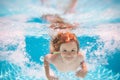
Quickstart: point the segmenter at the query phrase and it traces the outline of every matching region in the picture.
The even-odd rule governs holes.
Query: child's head
[[[73,44],[69,46],[71,47],[76,46],[75,48],[77,48],[77,53],[79,50],[79,44],[76,36],[75,35],[75,34],[69,32],[61,33],[63,32],[59,33],[52,39],[51,44],[51,45],[53,49],[52,48],[53,51],[51,52],[58,52],[62,49],[60,48],[63,47],[63,44],[69,44],[67,43]]]
[[[58,52],[59,52],[63,61],[67,63],[70,63],[76,59],[79,49],[79,45],[76,37],[75,34],[68,32],[64,33],[58,33],[57,37],[56,35],[55,37],[52,41],[51,44],[53,45],[51,45],[53,48],[53,52],[52,50],[53,53]]]

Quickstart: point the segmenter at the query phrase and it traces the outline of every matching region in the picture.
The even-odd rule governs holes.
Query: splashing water
[[[48,25],[47,23],[42,23],[42,19],[39,17],[43,14],[46,14],[50,12],[53,12],[53,14],[59,14],[67,20],[72,23],[75,21],[81,24],[80,27],[75,30],[71,31],[76,34],[80,43],[80,49],[84,54],[88,67],[88,71],[89,70],[87,75],[84,79],[76,77],[74,72],[62,73],[58,71],[51,65],[51,69],[57,77],[58,76],[60,80],[119,80],[120,78],[120,69],[119,71],[120,63],[120,58],[119,60],[120,54],[120,36],[119,38],[120,30],[120,18],[118,14],[120,13],[118,9],[119,5],[118,6],[119,3],[116,4],[116,2],[112,0],[107,2],[105,6],[104,4],[104,0],[102,0],[98,5],[100,6],[95,5],[93,5],[97,7],[93,9],[87,8],[93,4],[95,4],[96,0],[92,3],[92,2],[88,4],[86,0],[83,0],[84,4],[86,4],[89,6],[84,6],[84,10],[80,10],[79,8],[77,12],[82,12],[80,13],[72,14],[68,14],[64,15],[60,12],[54,8],[48,8],[40,6],[42,4],[39,4],[37,0],[35,2],[32,0],[27,0],[22,2],[20,1],[15,1],[9,0],[8,2],[6,1],[1,1],[0,5],[4,9],[0,9],[1,10],[0,15],[0,69],[0,80],[46,80],[45,74],[43,66],[43,59],[46,54],[49,53],[49,43],[50,39]],[[83,7],[83,4],[79,2],[80,6],[77,7]],[[16,7],[11,6],[13,3]],[[21,4],[25,4],[22,7],[21,9]],[[101,3],[103,7],[100,7]],[[101,9],[98,12],[97,9]],[[110,61],[114,61],[113,63]],[[104,6],[104,11],[103,9]],[[112,8],[114,7],[115,9]]]

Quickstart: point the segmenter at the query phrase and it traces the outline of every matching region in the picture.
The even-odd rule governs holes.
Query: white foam
[[[26,21],[32,17],[36,17],[37,15],[38,19],[42,14],[48,14],[46,13],[55,14],[60,14],[60,16],[62,12],[59,12],[59,11],[52,8],[41,7],[41,6],[36,5],[36,6],[32,4],[28,5],[27,1],[25,2],[27,6],[28,7],[23,6],[24,9],[13,8],[12,5],[6,2],[6,5],[9,4],[9,11],[16,15],[14,15],[3,17],[0,18],[0,47],[4,48],[3,49],[3,51],[0,51],[0,60],[6,60],[11,62],[12,63],[21,67],[21,74],[38,78],[42,77],[45,78],[44,72],[43,65],[42,65],[35,63],[33,64],[31,60],[30,62],[30,57],[26,51],[25,48],[26,46],[25,41],[25,37],[28,36],[40,37],[41,36],[47,39],[50,39],[45,37],[49,37],[47,36],[44,37],[43,34],[49,35],[48,34],[48,32],[49,30],[46,25],[35,23],[26,23]],[[97,65],[101,65],[101,63],[107,64],[106,60],[104,56],[106,56],[105,50],[107,49],[108,50],[111,52],[115,50],[116,48],[120,48],[120,36],[119,38],[120,30],[120,23],[116,24],[115,23],[113,24],[110,23],[106,24],[101,24],[96,26],[92,26],[92,27],[88,25],[84,26],[81,25],[75,30],[72,31],[79,37],[86,35],[90,37],[98,36],[99,38],[99,40],[97,40],[96,44],[99,44],[99,42],[103,42],[104,43],[104,47],[98,46],[98,49],[92,52],[93,53],[97,56],[95,58],[91,57],[93,56],[92,54],[89,60],[90,63],[88,63],[89,69],[90,70],[95,70]],[[99,17],[96,11],[92,11],[88,13],[83,14],[78,12],[77,14],[66,15],[62,17],[68,19],[68,21],[82,23],[93,22],[102,20],[107,19],[115,18],[118,17],[119,13],[119,11],[111,9],[107,9],[106,11],[99,13]],[[16,45],[16,47],[15,51],[5,49],[7,48],[7,45]],[[91,44],[90,46],[86,47],[87,48],[81,51],[86,54],[88,49],[89,51],[94,45]],[[98,60],[97,60],[101,54],[104,59],[102,60],[104,61]],[[22,14],[16,14],[16,9],[19,9],[17,10]],[[26,63],[31,65],[30,67],[26,66]],[[43,57],[41,57],[40,60],[43,61]],[[21,4],[23,3],[20,3],[20,7],[21,8]],[[86,60],[87,57],[84,55]],[[90,44],[89,42],[86,44]],[[20,0],[18,3],[21,2]],[[99,64],[97,63],[100,62]],[[26,8],[26,12],[25,10]]]

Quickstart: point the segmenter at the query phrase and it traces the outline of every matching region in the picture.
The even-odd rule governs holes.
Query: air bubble
[[[42,55],[40,58],[41,63],[42,62],[44,61],[44,57]]]

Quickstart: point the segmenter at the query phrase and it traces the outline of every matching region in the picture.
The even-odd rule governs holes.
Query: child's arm
[[[83,61],[81,64],[82,70],[87,71],[87,67],[85,62]]]
[[[58,80],[58,78],[50,75],[49,64],[48,60],[47,62],[48,57],[51,57],[51,55],[47,55],[44,59],[44,63],[45,73],[48,80]]]
[[[82,69],[76,72],[76,76],[79,77],[80,77],[84,78],[86,75],[88,71],[87,72],[87,67],[85,62],[84,61],[81,63],[81,67]]]
[[[86,76],[87,72],[88,72],[86,62],[85,64],[84,58],[82,54],[82,53],[77,54],[79,55],[79,56],[82,61],[80,64],[81,70],[79,70],[76,72],[76,76],[79,77],[85,78],[84,77]]]
[[[81,76],[85,77],[87,73],[88,72],[86,63],[83,61],[81,64],[81,65],[82,70],[80,71],[84,74]]]
[[[46,56],[44,59],[44,65],[46,77],[49,78],[50,75],[49,70],[49,63],[46,59]]]

